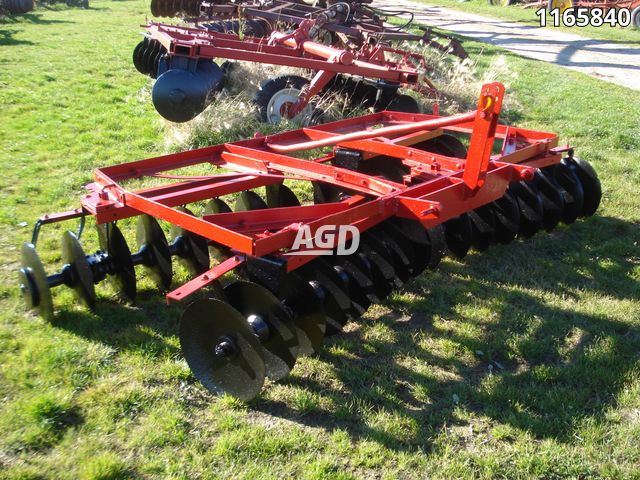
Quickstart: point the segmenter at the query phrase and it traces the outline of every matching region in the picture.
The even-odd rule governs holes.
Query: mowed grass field
[[[98,287],[100,302],[95,314],[79,306],[68,289],[53,292],[59,313],[52,324],[25,312],[16,284],[20,245],[29,239],[35,218],[44,213],[75,207],[94,167],[149,157],[166,151],[166,130],[148,99],[149,81],[134,70],[130,56],[148,11],[147,2],[137,1],[92,1],[90,10],[55,8],[0,21],[0,280],[0,478],[103,479],[138,478],[640,478],[640,99],[638,93],[543,63],[504,54],[509,71],[509,120],[522,126],[557,132],[599,171],[605,196],[596,217],[459,260],[446,259],[436,271],[423,274],[339,335],[329,338],[319,356],[300,359],[290,376],[278,383],[268,383],[262,395],[248,405],[210,395],[195,381],[180,353],[177,329],[181,309],[168,307],[143,276],[136,306],[118,304],[107,286]],[[61,266],[60,229],[45,228],[38,248],[50,271]],[[483,70],[499,50],[467,41],[465,45]],[[88,252],[97,245],[90,224],[82,240]]]

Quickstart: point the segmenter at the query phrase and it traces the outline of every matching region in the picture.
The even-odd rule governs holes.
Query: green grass
[[[461,2],[460,0],[414,0],[420,3],[445,7],[489,17],[519,22],[531,26],[540,26],[539,18],[535,13],[538,8],[522,8],[522,4],[516,4],[505,7],[493,6],[489,4],[487,0],[469,0]],[[586,27],[556,27],[550,26],[552,22],[551,17],[547,15],[547,29],[580,35],[585,37],[606,40],[611,40],[634,45],[640,44],[640,30],[629,27],[624,28],[607,26],[595,27],[590,26]]]
[[[69,291],[54,292],[59,314],[52,325],[25,313],[15,284],[20,244],[29,239],[34,220],[42,213],[74,207],[94,167],[162,154],[165,131],[148,98],[149,82],[132,68],[130,55],[148,7],[139,1],[93,1],[91,10],[46,9],[0,22],[0,161],[4,172],[0,197],[0,478],[110,479],[133,478],[514,478],[637,478],[640,461],[640,186],[640,100],[635,92],[547,64],[505,54],[509,75],[509,120],[521,126],[556,131],[599,171],[605,195],[596,217],[458,261],[447,259],[438,270],[421,276],[339,336],[328,339],[319,357],[301,358],[289,378],[269,384],[261,396],[247,406],[227,397],[215,398],[199,387],[181,357],[176,334],[179,308],[169,309],[145,279],[137,306],[118,305],[108,288],[99,286],[100,303],[95,315],[78,306]],[[60,265],[59,229],[45,229],[39,247],[50,269]],[[498,49],[468,41],[465,45],[484,70]],[[96,245],[90,230],[83,239],[88,251]]]

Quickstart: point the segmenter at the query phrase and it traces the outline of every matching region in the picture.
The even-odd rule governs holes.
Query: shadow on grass
[[[532,239],[494,247],[481,255],[471,255],[463,262],[448,261],[435,271],[423,274],[404,288],[410,295],[393,296],[387,303],[394,313],[359,321],[369,327],[380,322],[391,334],[393,340],[372,339],[360,325],[328,340],[319,357],[333,368],[342,386],[333,388],[311,375],[289,377],[281,382],[325,399],[303,412],[290,406],[290,402],[260,398],[252,402],[252,408],[305,425],[327,429],[343,429],[355,438],[366,438],[396,450],[429,449],[439,432],[453,428],[468,431],[468,411],[539,437],[570,441],[583,419],[601,417],[604,410],[612,405],[628,374],[637,365],[640,348],[640,331],[623,319],[589,313],[593,306],[581,307],[576,292],[594,292],[598,301],[603,295],[620,300],[640,300],[637,285],[633,283],[631,254],[636,226],[614,218],[595,217],[549,234],[539,233]],[[98,315],[62,311],[55,323],[59,327],[122,350],[140,349],[153,355],[179,354],[179,349],[165,340],[177,333],[179,309],[167,309],[155,292],[142,291],[136,308],[109,301],[100,301]],[[573,303],[565,307],[558,299],[562,296]]]
[[[12,15],[8,15],[0,19],[0,25],[6,24],[11,25],[11,24],[30,23],[43,25],[62,24],[68,24],[73,22],[66,20],[55,19],[47,18],[43,18],[42,14],[38,12],[33,12],[29,13],[20,14]]]
[[[168,308],[156,291],[150,290],[143,290],[138,292],[137,300],[135,306],[120,303],[113,299],[99,299],[96,315],[89,314],[81,310],[63,311],[58,314],[53,322],[55,326],[92,340],[100,342],[120,350],[141,350],[152,355],[161,355],[165,354],[176,355],[180,354],[179,349],[168,343],[165,339],[177,334],[180,310],[176,308]]]
[[[640,331],[623,319],[587,313],[577,305],[558,305],[557,298],[585,288],[618,299],[640,300],[639,292],[631,277],[633,265],[622,255],[608,254],[598,245],[615,235],[632,240],[634,226],[617,219],[598,217],[549,234],[540,233],[532,240],[495,248],[483,255],[470,256],[464,263],[448,262],[435,272],[425,274],[405,287],[415,300],[391,300],[393,310],[406,312],[361,322],[381,322],[393,332],[394,342],[371,341],[360,326],[329,340],[319,357],[333,365],[343,387],[333,390],[311,378],[291,377],[283,381],[329,400],[330,409],[312,408],[302,414],[284,402],[259,398],[253,408],[300,423],[329,430],[344,429],[353,437],[370,439],[396,450],[429,449],[439,431],[460,427],[460,431],[468,431],[467,411],[539,437],[571,442],[580,423],[588,417],[601,417],[604,410],[614,403],[627,375],[637,366],[640,343]],[[478,321],[463,313],[477,305],[490,305],[491,322]],[[418,337],[447,343],[454,352],[433,351],[415,342]],[[465,335],[460,328],[435,327],[434,318],[473,326],[474,334]],[[347,347],[350,355],[331,354],[335,345]],[[537,268],[530,266],[535,262],[543,262]],[[549,271],[544,264],[556,264]],[[469,354],[477,360],[469,362]]]
[[[25,45],[33,45],[34,43],[30,41],[26,40],[20,40],[13,38],[16,32],[8,30],[0,29],[0,45],[4,46]],[[2,25],[1,20],[0,25]]]

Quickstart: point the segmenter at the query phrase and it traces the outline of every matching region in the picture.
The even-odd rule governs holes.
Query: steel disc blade
[[[350,312],[352,317],[356,318],[364,314],[371,304],[371,300],[367,296],[368,291],[372,288],[372,282],[367,276],[353,261],[349,261],[348,256],[333,256],[329,261],[340,276],[344,274],[347,278],[348,291],[351,302],[351,307]]]
[[[361,236],[361,247],[369,249],[369,252],[375,252],[378,258],[383,260],[386,264],[385,273],[385,277],[391,271],[393,275],[390,280],[390,289],[402,287],[405,282],[401,279],[396,270],[396,262],[393,258],[387,247],[377,236],[373,235],[370,231],[366,231]]]
[[[203,212],[204,215],[213,215],[221,213],[231,213],[232,211],[228,204],[218,198],[213,198],[206,203]],[[228,246],[211,242],[208,244],[210,257],[220,262],[226,259],[230,256],[230,252]]]
[[[413,261],[413,274],[416,276],[424,271],[429,265],[431,261],[431,243],[428,234],[420,222],[413,220],[401,218],[395,218],[385,224],[392,225],[395,230],[409,241],[412,245],[414,254]]]
[[[534,177],[533,182],[538,189],[542,200],[543,208],[543,222],[544,228],[548,231],[553,230],[562,219],[562,213],[564,209],[564,202],[563,197],[554,180],[541,170],[538,170]]]
[[[413,145],[414,148],[456,158],[464,159],[467,155],[467,150],[464,144],[455,136],[448,134],[443,134],[439,136]]]
[[[571,166],[573,171],[579,180],[582,186],[584,194],[583,204],[581,212],[581,216],[591,216],[598,210],[602,195],[602,189],[600,181],[593,167],[587,162],[578,158],[567,158],[562,161]]]
[[[228,204],[222,200],[218,198],[213,198],[208,201],[205,205],[203,212],[206,215],[212,215],[222,213],[231,213],[232,211]]]
[[[370,260],[359,251],[349,256],[337,256],[338,265],[345,269],[350,276],[354,279],[365,298],[363,305],[366,303],[367,307],[372,303],[379,301],[375,291],[372,269],[374,268]]]
[[[253,316],[257,316],[268,326],[268,333],[265,337],[260,339],[267,375],[271,380],[278,380],[284,378],[294,366],[299,352],[299,345],[296,330],[291,317],[278,300],[269,290],[257,284],[246,281],[239,281],[230,284],[224,288],[224,292],[230,305],[237,309],[246,320]]]
[[[162,11],[159,5],[159,3],[163,0],[151,0],[150,6],[150,10],[152,14],[152,16],[157,17],[161,16]]]
[[[273,184],[265,187],[266,191],[266,202],[269,207],[274,208],[279,207],[300,206],[301,204],[299,200],[293,192],[293,191],[283,184]]]
[[[322,304],[322,300],[311,284],[295,272],[289,272],[284,278],[280,284],[277,295],[287,307],[292,310],[294,322],[298,331],[299,353],[303,355],[310,355],[316,353],[320,348],[324,339],[326,328],[325,312]]]
[[[65,264],[69,264],[73,268],[75,281],[72,287],[75,293],[77,298],[87,305],[91,309],[95,309],[96,297],[93,273],[78,239],[73,232],[67,231],[63,234],[62,243],[62,259]]]
[[[132,57],[133,61],[135,67],[138,72],[145,75],[149,73],[143,62],[143,55],[142,57],[144,51],[147,47],[146,43],[147,43],[146,39],[137,44],[134,49]]]
[[[564,207],[562,218],[563,223],[568,224],[575,222],[578,217],[582,214],[584,203],[584,191],[581,183],[577,176],[571,168],[565,164],[561,163],[550,167],[545,167],[543,170],[550,173],[556,181],[559,187],[559,190],[563,197]]]
[[[368,263],[372,281],[373,281],[373,286],[371,294],[373,303],[381,303],[392,291],[394,283],[395,273],[392,265],[388,262],[369,246],[362,241],[358,253],[362,257],[364,261]]]
[[[404,285],[412,276],[413,271],[411,262],[414,255],[411,247],[406,244],[409,242],[397,242],[398,239],[392,235],[390,231],[382,227],[374,227],[371,233],[379,238],[380,242],[383,244],[392,260],[396,274]]]
[[[318,274],[317,278],[321,285],[327,285],[331,288],[338,287],[333,293],[342,309],[349,318],[354,318],[353,307],[351,300],[349,286],[350,288],[350,281],[348,275],[340,269],[336,269],[327,259],[322,258],[318,258],[311,263],[312,268],[316,269]]]
[[[231,306],[219,300],[209,299],[200,299],[190,304],[182,315],[179,328],[179,337],[183,354],[191,370],[204,387],[216,394],[226,393],[244,401],[251,400],[260,393],[265,380],[265,366],[259,342],[242,315]]]
[[[344,195],[349,194],[350,191],[333,185],[329,185],[321,182],[312,182],[313,188],[313,192],[314,204],[319,204],[336,202],[341,201]]]
[[[444,228],[441,224],[426,230],[427,235],[431,246],[429,263],[428,268],[435,269],[439,264],[441,259],[446,253],[446,245]]]
[[[269,207],[260,196],[256,193],[252,191],[242,191],[236,201],[234,211],[245,211],[252,210],[265,209]]]
[[[120,229],[114,224],[109,223],[97,225],[99,243],[101,250],[107,253],[110,262],[112,262],[114,273],[108,275],[108,279],[120,296],[121,295],[131,301],[135,300],[137,290],[136,283],[135,270],[129,247]]]
[[[445,240],[447,247],[456,257],[461,259],[465,257],[471,247],[472,237],[472,229],[471,222],[467,214],[463,214],[455,218],[449,220],[444,223]]]
[[[494,241],[495,229],[495,213],[491,205],[485,205],[469,212],[469,216],[472,228],[472,246],[477,250],[481,252],[486,250]]]
[[[421,113],[420,105],[414,98],[408,95],[404,94],[397,94],[385,108],[386,110],[391,111],[396,111],[410,113]]]
[[[150,276],[156,284],[162,290],[166,290],[170,287],[172,279],[172,268],[171,255],[167,240],[163,230],[155,219],[148,215],[141,215],[138,220],[136,236],[138,245],[144,257],[143,264],[147,270]]]
[[[28,309],[34,309],[46,320],[51,321],[53,317],[53,305],[51,291],[47,279],[47,275],[34,245],[30,243],[24,243],[21,250],[21,267],[19,271],[19,279],[21,292]]]
[[[539,231],[543,226],[543,216],[544,212],[542,199],[537,188],[532,183],[521,181],[522,182],[512,183],[509,187],[509,192],[512,193],[517,200],[520,212],[520,224],[519,235],[529,238]]]
[[[209,269],[210,261],[207,240],[203,237],[180,227],[174,224],[171,228],[172,243],[180,242],[181,248],[177,251],[178,258],[192,274],[196,275]],[[191,211],[184,207],[177,207],[176,210],[195,216]]]
[[[520,230],[520,211],[518,203],[513,195],[506,191],[504,195],[492,203],[492,205],[495,215],[495,228],[494,241],[499,243],[506,244],[514,240]]]
[[[317,259],[296,270],[307,282],[311,282],[314,288],[321,290],[323,297],[323,306],[325,313],[326,328],[325,335],[333,335],[341,331],[343,327],[349,320],[350,299],[343,289],[342,289],[319,271],[315,266]]]

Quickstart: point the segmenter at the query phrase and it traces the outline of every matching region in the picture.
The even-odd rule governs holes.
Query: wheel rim
[[[268,123],[276,124],[280,122],[284,119],[288,119],[286,113],[289,107],[297,102],[302,90],[294,88],[287,88],[277,92],[272,96],[267,105],[267,119]],[[300,113],[290,120],[297,123],[305,124],[310,121],[313,110],[312,104],[307,104],[300,112]]]

